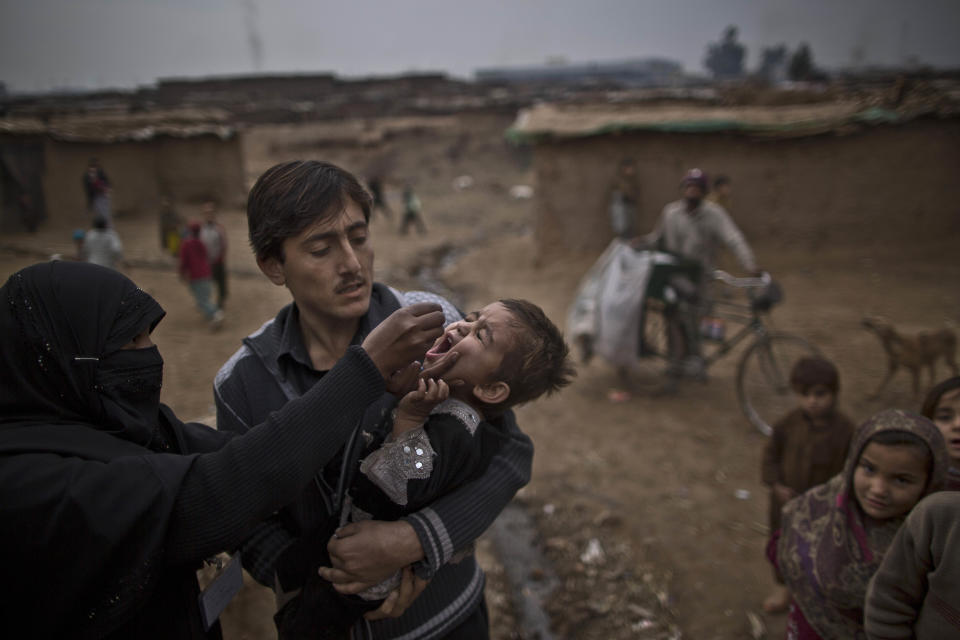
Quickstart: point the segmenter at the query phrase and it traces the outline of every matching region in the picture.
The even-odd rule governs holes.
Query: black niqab
[[[159,398],[162,363],[157,348],[121,349],[145,329],[152,329],[165,314],[158,304],[126,277],[108,268],[77,262],[51,262],[31,266],[12,275],[0,290],[0,367],[4,371],[0,391],[0,564],[11,578],[10,591],[0,608],[13,631],[22,628],[29,637],[103,638],[114,632],[127,637],[142,637],[144,633],[127,634],[125,624],[139,624],[152,599],[179,591],[159,587],[163,580],[183,582],[183,594],[195,591],[197,581],[189,568],[181,574],[164,573],[165,536],[180,486],[195,456],[154,454],[182,451],[181,424],[169,410],[160,411]],[[161,616],[168,603],[160,601],[149,611]]]
[[[0,387],[0,425],[80,423],[142,446],[148,446],[157,431],[162,361],[156,348],[128,350],[120,349],[145,329],[152,330],[165,314],[160,305],[125,276],[111,269],[92,264],[54,261],[31,266],[12,275],[1,289],[0,337],[3,341],[0,363],[7,381]]]

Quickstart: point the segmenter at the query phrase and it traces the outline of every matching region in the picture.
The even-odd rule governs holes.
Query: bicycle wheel
[[[667,321],[664,314],[665,305],[662,301],[652,298],[647,298],[643,310],[641,344],[640,352],[643,357],[653,357],[665,359],[669,356],[669,338]]]
[[[669,350],[669,341],[667,323],[664,313],[664,304],[660,300],[648,298],[645,302],[641,319],[639,352],[627,368],[629,375],[629,386],[635,391],[642,393],[652,392],[663,385],[665,368],[668,360]]]
[[[791,369],[797,360],[803,357],[820,356],[819,350],[809,342],[799,337],[785,334],[771,334],[760,338],[748,348],[739,362],[737,376],[737,391],[741,409],[749,421],[762,433],[769,436],[774,422],[797,405],[789,380]]]

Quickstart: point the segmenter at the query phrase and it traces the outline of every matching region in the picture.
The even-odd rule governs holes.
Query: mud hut
[[[7,133],[0,124],[0,231],[21,230],[35,231],[46,217],[46,206],[44,197],[43,178],[45,166],[45,140],[42,127],[21,127],[15,133]]]
[[[892,108],[852,101],[779,106],[722,106],[695,104],[625,105],[569,105],[541,104],[520,112],[507,137],[515,142],[532,145],[537,192],[535,228],[539,258],[557,257],[566,252],[597,253],[614,237],[607,212],[610,189],[619,166],[626,157],[635,163],[639,189],[637,230],[653,229],[663,205],[678,197],[679,179],[688,168],[699,167],[711,175],[730,175],[735,186],[731,213],[749,238],[764,242],[805,243],[812,251],[826,242],[904,242],[932,234],[960,234],[960,183],[955,179],[960,161],[960,109],[942,100]]]
[[[0,212],[0,229],[8,231],[35,228],[49,218],[81,226],[89,223],[82,177],[90,159],[97,158],[109,177],[113,212],[120,216],[156,209],[162,196],[169,196],[175,201],[194,201],[209,197],[232,203],[242,200],[246,192],[240,131],[228,124],[225,113],[214,110],[172,110],[162,112],[77,114],[53,116],[43,119],[21,118],[0,120],[0,165],[2,169],[2,208]]]

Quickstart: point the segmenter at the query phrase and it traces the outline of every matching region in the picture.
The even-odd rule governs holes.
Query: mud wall
[[[48,140],[46,147],[46,172],[44,178],[48,220],[60,222],[66,220],[81,226],[89,223],[81,179],[90,157],[97,157],[112,183],[112,205],[115,216],[134,215],[142,211],[156,210],[162,194],[169,194],[176,202],[190,202],[213,196],[232,205],[241,202],[246,194],[241,143],[239,135],[225,141],[212,135],[185,139],[159,138],[142,142],[100,143],[72,143]]]
[[[814,251],[823,244],[920,242],[935,234],[960,234],[960,182],[955,178],[960,164],[960,119],[923,121],[895,127],[877,127],[843,135],[834,134],[795,139],[754,139],[732,134],[682,134],[642,133],[611,135],[537,145],[533,154],[537,183],[536,230],[539,256],[543,258],[557,257],[563,252],[595,253],[603,249],[612,237],[607,208],[608,191],[622,157],[635,160],[641,190],[637,226],[641,230],[653,229],[664,204],[679,197],[678,182],[687,168],[700,167],[713,176],[722,172],[733,179],[732,215],[753,244],[772,246],[801,243]]]

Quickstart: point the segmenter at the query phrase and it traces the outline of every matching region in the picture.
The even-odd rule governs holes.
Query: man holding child
[[[442,306],[448,324],[462,317],[453,305],[436,295],[420,292],[403,293],[373,281],[373,248],[369,241],[370,197],[353,175],[334,165],[316,161],[292,161],[275,166],[261,176],[249,194],[247,211],[251,242],[261,271],[276,285],[288,287],[294,300],[251,336],[218,373],[215,383],[218,428],[242,433],[305,392],[347,352],[395,309],[425,300]],[[482,475],[418,511],[394,522],[367,520],[342,527],[328,545],[333,567],[320,570],[343,593],[357,593],[402,569],[412,568],[418,579],[382,606],[354,627],[355,637],[388,638],[402,635],[459,638],[487,638],[489,633],[484,596],[484,576],[472,553],[458,562],[450,562],[455,552],[469,547],[531,476],[532,442],[519,429],[510,410],[495,420],[507,436]],[[298,500],[259,528],[242,549],[245,568],[260,582],[276,589],[278,609],[299,597],[309,566],[304,533],[335,516],[342,456],[339,452]],[[364,428],[379,421],[395,400],[388,394],[369,407],[360,425]],[[341,450],[346,442],[330,441],[331,452]],[[325,416],[316,415],[317,429],[323,429]]]

